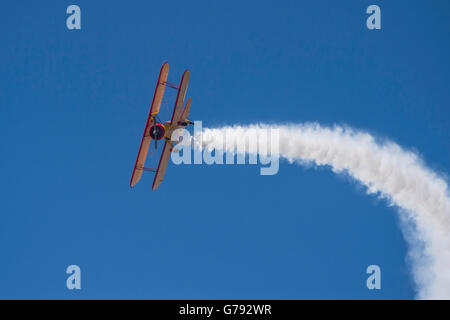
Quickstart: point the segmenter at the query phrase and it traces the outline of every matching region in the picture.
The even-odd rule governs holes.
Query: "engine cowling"
[[[156,124],[151,126],[149,132],[150,135],[152,139],[157,140],[159,140],[163,138],[165,134],[165,130],[164,126],[158,123]]]

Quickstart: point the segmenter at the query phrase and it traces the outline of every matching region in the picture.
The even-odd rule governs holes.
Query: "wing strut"
[[[162,83],[162,85],[164,85],[170,88],[178,90],[179,89],[179,85],[173,84],[175,83],[167,82],[168,81]]]

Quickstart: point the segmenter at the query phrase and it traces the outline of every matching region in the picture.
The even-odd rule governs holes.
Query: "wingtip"
[[[161,68],[161,72],[163,72],[163,70],[167,69],[168,70],[169,69],[169,65],[168,62],[164,62]]]

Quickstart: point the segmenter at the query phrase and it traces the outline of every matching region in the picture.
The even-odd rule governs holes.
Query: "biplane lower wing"
[[[187,87],[189,82],[190,74],[189,70],[186,70],[183,74],[180,85],[178,91],[175,105],[174,110],[172,115],[171,124],[177,125],[181,118],[185,95],[186,95]],[[157,189],[163,180],[169,160],[173,146],[166,141],[163,150],[154,179],[152,189],[155,190]]]
[[[166,171],[170,156],[172,150],[172,146],[166,141],[164,145],[160,160],[157,168],[152,187],[152,190],[156,190],[162,182]]]
[[[167,78],[169,70],[169,66],[166,61],[161,68],[152,103],[144,130],[135,164],[131,178],[130,183],[130,187],[134,187],[138,182],[141,178],[150,144],[151,143],[151,139],[149,131],[151,126],[151,122],[153,118],[159,111],[163,95],[164,95],[165,85]]]

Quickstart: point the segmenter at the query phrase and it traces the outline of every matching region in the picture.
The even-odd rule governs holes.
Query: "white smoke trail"
[[[403,149],[395,143],[387,141],[379,144],[371,134],[337,126],[331,127],[323,127],[317,124],[291,125],[259,125],[225,127],[213,129],[204,129],[200,136],[195,137],[197,141],[203,141],[202,146],[217,149],[228,149],[230,144],[223,146],[223,136],[231,137],[235,141],[247,137],[255,136],[260,139],[267,139],[267,129],[279,129],[279,151],[281,157],[300,164],[329,165],[335,173],[347,173],[367,187],[367,192],[378,195],[388,200],[391,205],[397,206],[406,239],[410,246],[409,257],[412,263],[413,276],[417,287],[419,299],[450,299],[450,198],[446,181],[424,165],[420,158],[414,153]],[[246,152],[245,148],[236,152]]]

